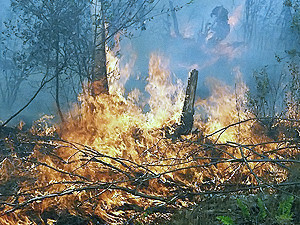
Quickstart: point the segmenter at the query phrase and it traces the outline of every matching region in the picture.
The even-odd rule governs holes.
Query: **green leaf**
[[[228,216],[217,216],[216,218],[221,221],[224,225],[234,225],[234,222],[232,218]]]
[[[257,205],[259,208],[259,218],[260,220],[264,220],[267,216],[267,214],[266,210],[265,205],[261,199],[262,198],[258,198],[257,201]]]
[[[250,212],[247,205],[246,204],[241,201],[243,200],[237,199],[237,204],[240,209],[241,209],[242,213],[243,216],[248,219],[249,217],[250,219]]]
[[[276,218],[277,220],[280,224],[284,224],[292,220],[293,214],[291,211],[293,202],[294,201],[294,197],[293,196],[289,196],[287,199],[283,200],[279,203],[279,208],[278,206]]]

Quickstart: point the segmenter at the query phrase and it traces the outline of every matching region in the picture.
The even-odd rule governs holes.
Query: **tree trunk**
[[[175,10],[173,3],[173,1],[169,0],[169,3],[172,17],[174,25],[174,30],[176,37],[180,37],[181,36],[179,31],[178,22]]]
[[[181,120],[179,124],[174,124],[173,126],[173,130],[167,129],[166,132],[166,137],[174,139],[174,138],[178,138],[181,135],[186,135],[190,133],[193,127],[194,117],[194,107],[196,90],[197,86],[198,76],[198,71],[194,69],[194,70],[191,71],[189,75],[184,104],[182,111],[181,118]]]
[[[181,121],[179,127],[180,134],[187,134],[191,132],[193,126],[194,118],[193,119],[194,113],[194,107],[196,90],[197,86],[198,76],[198,71],[194,69],[190,72],[188,80],[188,85],[186,90],[186,94],[183,108],[182,112]]]
[[[55,48],[56,53],[55,66],[55,70],[56,88],[56,95],[55,100],[59,116],[60,116],[62,122],[64,122],[64,119],[63,114],[61,110],[59,96],[59,75],[60,71],[59,66],[59,34],[56,34],[56,39]]]
[[[109,93],[108,84],[106,64],[106,37],[105,18],[103,6],[102,2],[99,3],[97,0],[93,0],[92,9],[93,24],[94,38],[94,49],[93,60],[92,83],[92,95],[96,96],[103,93],[107,94]]]

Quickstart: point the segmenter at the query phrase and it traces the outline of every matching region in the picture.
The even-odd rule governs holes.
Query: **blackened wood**
[[[198,71],[194,69],[190,72],[188,80],[188,84],[186,90],[184,105],[182,110],[181,119],[179,124],[174,125],[174,129],[172,133],[170,130],[167,130],[166,136],[172,138],[176,138],[180,136],[181,135],[186,135],[190,133],[193,127],[194,119],[194,107],[196,90],[197,86],[198,76]]]
[[[181,134],[187,134],[191,132],[193,126],[194,118],[194,107],[196,90],[197,86],[198,76],[198,71],[194,69],[189,75],[188,84],[186,91],[185,99],[182,113],[180,127],[181,125]]]

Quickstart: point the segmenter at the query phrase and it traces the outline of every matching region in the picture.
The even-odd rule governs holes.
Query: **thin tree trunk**
[[[174,25],[174,31],[176,36],[179,37],[181,36],[179,30],[178,22],[175,10],[173,3],[173,1],[169,0],[169,3],[172,17]]]
[[[198,77],[198,71],[194,69],[190,72],[188,80],[188,85],[187,85],[185,98],[181,116],[181,120],[179,124],[174,124],[173,126],[173,130],[171,130],[167,128],[166,131],[166,137],[174,139],[178,138],[181,135],[186,135],[190,133],[191,133],[193,127],[194,117],[194,107],[196,92]]]
[[[59,96],[59,72],[60,74],[59,65],[59,34],[57,34],[56,41],[56,54],[55,71],[56,87],[56,95],[55,100],[59,116],[60,116],[62,122],[64,122],[64,119],[63,114],[61,110]]]
[[[92,75],[92,95],[96,96],[103,93],[107,94],[109,93],[107,73],[106,64],[106,37],[105,18],[103,6],[101,2],[99,4],[97,0],[93,0],[93,7],[94,7],[92,11],[93,15],[94,37],[94,54],[93,59],[94,63]]]

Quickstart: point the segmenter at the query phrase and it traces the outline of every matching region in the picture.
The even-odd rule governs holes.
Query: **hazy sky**
[[[0,19],[4,19],[3,18],[6,14],[7,10],[8,12],[9,3],[10,5],[10,0],[0,0]]]

